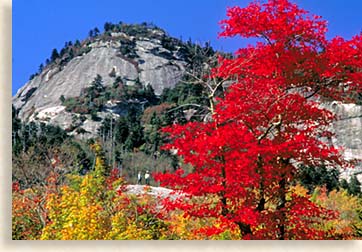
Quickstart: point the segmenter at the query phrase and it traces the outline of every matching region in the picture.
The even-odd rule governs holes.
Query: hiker
[[[141,184],[142,180],[142,178],[141,171],[138,172],[137,184]]]
[[[149,180],[150,176],[148,169],[145,174],[145,179],[146,185],[150,185],[149,181],[150,182]]]

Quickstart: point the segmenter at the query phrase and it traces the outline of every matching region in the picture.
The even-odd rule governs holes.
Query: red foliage
[[[236,51],[236,57],[232,59],[220,59],[220,66],[212,71],[215,77],[234,79],[234,83],[216,106],[212,122],[203,123],[191,122],[184,125],[174,125],[163,130],[171,135],[172,141],[164,149],[176,149],[178,154],[194,167],[194,172],[184,175],[181,170],[173,174],[157,174],[160,184],[184,191],[191,199],[173,202],[174,207],[180,208],[193,216],[203,217],[207,216],[222,217],[239,226],[243,239],[322,239],[326,235],[318,229],[318,223],[334,216],[323,209],[319,208],[306,198],[294,195],[288,199],[289,188],[294,180],[298,163],[318,165],[322,162],[342,166],[346,165],[341,158],[338,150],[322,141],[322,137],[329,137],[328,126],[335,117],[331,112],[320,107],[318,101],[324,99],[345,100],[352,91],[361,91],[362,43],[362,36],[356,36],[350,42],[338,37],[330,41],[325,38],[326,22],[319,17],[311,14],[286,0],[269,0],[265,5],[255,1],[245,8],[235,7],[228,10],[229,19],[222,21],[224,31],[219,35],[229,37],[236,36],[261,38],[262,41]],[[206,197],[204,202],[190,200],[195,197]],[[217,228],[210,228],[207,233],[218,233]]]
[[[106,177],[106,181],[105,182],[108,190],[112,190],[114,186],[113,183],[119,180],[120,176],[119,175],[119,170],[117,168],[113,168],[110,173],[109,176]]]
[[[12,185],[12,192],[20,192],[20,186],[19,182],[13,182]]]

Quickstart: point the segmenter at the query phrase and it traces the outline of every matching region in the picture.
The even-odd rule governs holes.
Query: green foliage
[[[57,49],[54,48],[52,51],[51,56],[50,58],[52,62],[53,62],[60,57],[59,53],[58,53]]]
[[[81,55],[89,53],[91,51],[91,47],[87,47],[89,46],[85,47],[81,47],[80,50],[79,50],[77,55]]]
[[[127,24],[123,23],[117,24],[106,23],[105,25],[107,24],[109,28],[109,30],[111,30],[114,32],[122,32],[130,36],[133,36],[137,38],[141,37],[158,38],[160,36],[151,31],[155,30],[159,30],[161,34],[164,34],[165,32],[153,24],[144,22],[140,24]]]
[[[97,113],[101,111],[108,100],[116,100],[125,103],[132,102],[128,100],[135,100],[134,103],[146,107],[152,105],[158,104],[159,100],[155,94],[153,89],[149,84],[147,87],[143,87],[141,83],[136,80],[136,84],[133,86],[124,86],[121,78],[118,76],[112,86],[104,86],[101,75],[97,75],[89,87],[82,89],[80,97],[75,97],[65,98],[62,103],[66,108],[66,111],[81,114],[90,114],[94,120],[99,120]]]
[[[155,112],[152,115],[149,125],[145,125],[145,131],[144,129],[145,137],[145,142],[144,151],[149,154],[153,154],[154,155],[158,150],[159,152],[159,148],[162,144],[162,139],[160,131],[162,122],[161,121],[160,117],[157,116]]]
[[[160,98],[161,102],[165,102],[174,103],[180,105],[188,103],[205,104],[206,106],[207,102],[207,99],[206,94],[202,85],[198,84],[191,84],[184,80],[184,81],[175,86],[175,88],[171,89],[167,88],[163,90],[163,93],[162,93]]]
[[[44,66],[45,65],[41,64],[40,63],[38,72],[41,73],[43,71],[44,67]]]
[[[168,113],[169,110],[175,107],[175,104],[173,104],[165,102],[158,105],[147,107],[144,111],[141,120],[142,124],[147,125],[147,124],[151,124],[151,121],[154,116],[154,114],[158,117],[161,122],[162,126],[164,126],[172,124],[172,118],[170,117],[171,113]]]
[[[136,148],[138,148],[144,143],[143,128],[140,122],[140,117],[137,111],[132,109],[129,111],[126,119],[128,123],[129,127],[129,134],[124,144],[125,144],[125,149],[129,151],[133,151]]]
[[[134,40],[122,39],[121,38],[121,43],[120,50],[121,54],[127,57],[128,58],[133,59],[139,56],[135,53],[135,48],[136,44]]]
[[[356,209],[356,212],[358,216],[358,223],[354,224],[353,227],[355,233],[357,237],[362,237],[362,200],[360,196],[359,201],[359,207],[360,208]]]
[[[300,165],[298,171],[298,176],[297,180],[301,183],[301,185],[309,190],[309,192],[313,191],[317,186],[321,187],[322,186],[326,186],[327,190],[331,191],[338,188],[340,186],[339,179],[340,171],[336,168],[328,168],[324,165],[317,167],[310,166]]]
[[[48,147],[58,145],[64,142],[68,137],[65,131],[58,126],[54,126],[49,124],[32,122],[25,124],[20,122],[14,113],[13,115],[13,154],[18,155],[21,151],[26,152],[31,146],[41,145],[44,147]]]
[[[65,102],[65,98],[64,95],[61,95],[59,98],[62,104]]]
[[[362,194],[361,189],[361,184],[357,178],[356,175],[353,175],[350,179],[350,180],[349,184],[347,180],[343,178],[340,183],[341,188],[342,188],[347,191],[350,195],[359,196]]]
[[[12,130],[13,164],[13,181],[19,182],[21,187],[28,188],[37,184],[43,184],[45,179],[53,169],[59,169],[62,174],[71,172],[84,173],[92,167],[93,157],[88,147],[83,143],[68,136],[64,130],[57,126],[41,123],[31,122],[26,124],[21,122],[17,116],[17,112],[13,106],[13,126]]]
[[[106,22],[104,25],[104,30],[105,32],[110,31],[114,28],[114,25],[110,22]]]
[[[20,133],[22,126],[22,124],[19,118],[18,117],[18,112],[12,104],[12,152],[15,153],[15,154],[20,152],[22,148],[22,142]]]
[[[200,84],[196,84],[189,82],[184,77],[184,80],[175,86],[173,89],[165,88],[162,93],[160,97],[160,103],[166,103],[175,104],[173,109],[167,111],[169,120],[176,121],[182,125],[188,121],[202,121],[207,113],[209,113],[208,109],[209,105],[208,96],[206,92],[205,87]],[[192,110],[192,116],[188,118],[185,113],[188,110]]]
[[[78,48],[82,45],[81,44],[79,40],[77,39],[74,44],[75,47]]]

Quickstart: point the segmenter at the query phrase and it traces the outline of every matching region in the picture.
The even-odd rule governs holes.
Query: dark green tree
[[[159,99],[155,94],[153,87],[149,84],[147,85],[146,86],[144,92],[144,98],[148,101],[149,105],[157,105],[159,103]]]
[[[59,54],[56,48],[55,47],[52,51],[51,56],[51,61],[53,62],[57,59],[59,58]]]
[[[91,84],[86,90],[86,93],[90,100],[89,101],[93,103],[93,100],[96,98],[104,91],[105,87],[103,86],[103,82],[102,78],[98,73],[97,75]],[[90,104],[89,105],[90,107]]]
[[[60,57],[63,57],[67,51],[67,49],[65,48],[63,48],[61,49],[59,55],[60,53]]]
[[[348,192],[352,195],[356,196],[361,195],[361,184],[357,178],[357,176],[355,175],[353,175],[350,180],[348,190]]]
[[[125,143],[126,140],[129,134],[129,130],[130,130],[127,124],[127,119],[124,117],[122,116],[118,119],[117,120],[115,130],[115,137],[117,142],[122,144]]]
[[[79,40],[76,40],[74,46],[78,48],[81,47],[81,44]]]
[[[141,125],[139,124],[134,124],[130,130],[129,136],[127,138],[125,142],[125,147],[128,151],[132,151],[136,148],[138,148],[144,143],[143,134],[143,130]]]
[[[347,190],[348,193],[352,195],[357,196],[362,194],[361,185],[361,184],[357,178],[356,175],[354,175],[350,178],[350,182],[348,183],[349,182],[345,179],[342,179],[340,183],[340,187],[346,190]]]
[[[106,22],[104,25],[104,30],[105,32],[113,30],[114,26],[115,25],[110,22]]]
[[[140,121],[140,117],[139,112],[136,108],[132,107],[130,107],[129,111],[128,109],[128,114],[126,118],[127,123],[129,130],[129,134],[125,142],[125,148],[129,151],[133,151],[134,148],[139,148],[144,142],[143,128]]]
[[[100,92],[104,91],[104,89],[103,80],[101,75],[97,74],[97,75],[91,85],[91,87],[93,87],[96,91]]]
[[[68,51],[68,58],[71,59],[74,57],[74,52],[73,48],[70,48]]]
[[[18,112],[12,104],[12,149],[14,154],[18,154],[22,149],[21,145],[20,132],[22,128],[22,124],[20,119],[18,117]]]
[[[340,173],[337,168],[327,168],[325,165],[317,167],[300,165],[299,169],[298,180],[301,184],[302,185],[310,191],[314,190],[316,186],[326,186],[326,187],[328,191],[332,191],[333,189],[337,189],[340,185],[339,181],[339,177]]]
[[[38,72],[41,73],[43,71],[44,67],[43,63],[42,65],[41,63],[39,66]]]
[[[150,154],[152,155],[158,151],[162,140],[160,130],[162,125],[161,120],[156,114],[155,112],[154,112],[151,117],[150,124],[145,126],[144,135],[145,140],[146,144],[145,149],[146,153]]]
[[[349,185],[346,179],[341,179],[340,183],[340,187],[348,191],[349,189]]]
[[[93,30],[93,32],[94,36],[98,36],[100,32],[98,28],[96,26]]]

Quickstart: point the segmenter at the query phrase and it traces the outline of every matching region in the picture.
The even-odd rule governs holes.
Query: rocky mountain
[[[116,117],[127,112],[131,103],[142,107],[147,101],[138,98],[116,99],[110,95],[104,95],[101,108],[94,115],[102,120],[97,120],[89,113],[78,112],[82,109],[73,110],[66,106],[73,98],[90,103],[99,102],[99,100],[85,100],[84,96],[89,94],[87,90],[98,76],[104,87],[115,87],[107,93],[117,91],[120,85],[127,87],[144,88],[151,87],[156,95],[160,95],[165,88],[174,88],[195,59],[192,49],[197,47],[190,43],[185,43],[177,39],[169,37],[162,29],[149,24],[133,25],[121,24],[117,25],[109,24],[102,35],[97,31],[93,31],[90,37],[81,42],[67,43],[59,54],[53,51],[51,59],[46,66],[21,88],[13,98],[13,105],[18,111],[19,118],[24,121],[38,121],[58,125],[65,129],[71,134],[77,135],[81,126],[83,131],[81,135],[87,138],[95,136],[101,125],[101,121],[109,114]],[[343,147],[347,159],[362,159],[362,106],[354,104],[344,104],[334,102],[324,105],[336,114],[338,119],[332,126],[336,136],[332,141],[334,145]],[[360,170],[346,171],[347,176]],[[83,95],[83,98],[76,98]]]
[[[19,117],[24,121],[36,120],[59,125],[64,129],[69,128],[74,120],[74,114],[67,112],[62,104],[61,97],[67,99],[79,96],[85,88],[89,87],[97,75],[101,76],[104,87],[113,85],[117,79],[127,86],[132,86],[139,84],[144,87],[151,86],[156,95],[160,95],[165,88],[172,88],[181,80],[188,63],[186,45],[179,40],[170,37],[162,30],[156,27],[145,24],[141,25],[131,25],[121,24],[109,30],[80,42],[66,44],[58,57],[54,56],[51,62],[22,87],[13,98],[13,105],[19,112]],[[99,123],[87,119],[84,123],[84,129],[92,133],[99,127]],[[114,100],[107,105],[111,110],[123,105]]]

